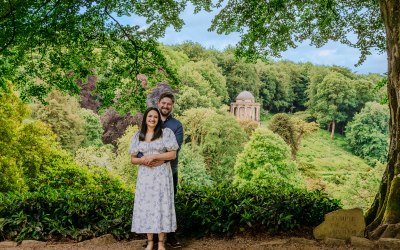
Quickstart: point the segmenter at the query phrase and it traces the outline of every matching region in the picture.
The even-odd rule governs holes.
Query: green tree
[[[332,72],[325,76],[322,82],[319,84],[310,86],[317,88],[311,91],[316,94],[309,101],[307,104],[312,115],[316,117],[318,122],[322,124],[326,124],[331,130],[331,139],[334,135],[337,122],[343,122],[348,120],[350,115],[348,110],[356,107],[355,99],[356,95],[355,89],[352,84],[352,80],[339,73]]]
[[[0,80],[0,108],[0,131],[1,135],[0,142],[0,166],[1,170],[0,179],[0,192],[15,191],[25,191],[32,188],[32,181],[42,172],[47,169],[55,166],[59,163],[69,159],[67,153],[60,148],[55,135],[48,125],[40,121],[32,121],[32,119],[27,119],[30,111],[28,108],[13,91],[11,83]]]
[[[21,126],[23,119],[27,117],[29,113],[27,108],[13,91],[11,83],[0,77],[0,135],[1,133],[0,142],[0,192],[4,192],[16,190],[24,190],[23,170],[17,165],[17,160],[15,156],[15,147],[17,144],[18,131]]]
[[[198,150],[204,158],[208,172],[214,181],[220,183],[227,183],[233,178],[233,168],[236,156],[243,148],[244,144],[247,140],[247,136],[235,118],[224,111],[217,111],[213,109],[198,108],[185,111],[182,116],[179,117],[185,129],[185,141],[191,143],[191,147],[195,150]]]
[[[226,77],[226,82],[228,94],[231,101],[234,101],[238,94],[243,91],[246,90],[252,93],[257,99],[259,95],[259,90],[261,86],[261,83],[255,68],[253,64],[247,63],[243,60],[236,59],[233,53],[230,49],[226,49],[222,54],[218,56],[217,61],[218,65],[222,70],[223,75]]]
[[[210,50],[205,49],[201,44],[194,42],[190,41],[186,41],[178,45],[173,46],[173,48],[177,51],[182,52],[187,55],[191,62],[192,61],[196,62],[204,60],[209,60],[214,61],[215,59],[212,53],[210,53]]]
[[[298,118],[292,118],[288,115],[284,113],[281,113],[274,115],[268,125],[268,128],[273,132],[279,135],[287,144],[291,149],[291,156],[292,160],[296,160],[297,152],[300,147],[301,141],[305,135],[311,132],[315,131],[319,129],[319,125],[317,123],[313,122],[308,123]]]
[[[213,106],[210,99],[207,95],[202,94],[196,89],[192,87],[187,86],[183,86],[180,88],[180,92],[177,96],[176,105],[175,103],[174,111],[175,113],[180,115],[181,114],[185,111],[194,108],[209,108]]]
[[[83,79],[95,69],[99,74],[100,81],[98,91],[102,94],[103,108],[107,108],[114,103],[119,111],[118,105],[124,106],[127,102],[113,100],[117,95],[116,90],[121,89],[122,97],[126,96],[129,106],[137,111],[144,109],[145,90],[136,79],[138,74],[147,74],[150,84],[154,84],[162,79],[167,80],[174,86],[178,83],[176,72],[170,68],[159,48],[156,39],[164,36],[166,28],[171,26],[176,30],[180,30],[184,22],[178,15],[185,9],[187,2],[194,2],[196,6],[196,13],[202,9],[210,10],[211,1],[177,1],[162,2],[147,0],[136,3],[128,1],[114,2],[106,0],[94,1],[67,1],[45,0],[32,1],[24,0],[11,0],[0,4],[0,65],[8,67],[1,70],[7,78],[13,80],[25,97],[36,97],[43,98],[53,87],[76,94],[79,90],[76,80]],[[139,25],[135,23],[127,25],[121,22],[121,16],[129,17],[133,15],[140,16],[146,21],[147,25]]]
[[[74,154],[77,149],[78,149],[85,138],[85,121],[80,115],[81,108],[76,98],[64,94],[59,91],[54,90],[46,97],[47,105],[39,104],[33,106],[33,117],[49,124],[54,133],[57,134],[59,140],[63,148]]]
[[[400,219],[400,179],[399,175],[400,169],[398,162],[400,151],[399,137],[400,133],[399,97],[400,87],[400,62],[397,51],[400,46],[400,14],[400,5],[397,0],[371,0],[349,1],[345,0],[331,1],[326,0],[310,1],[303,1],[277,0],[265,2],[259,1],[245,1],[229,1],[215,18],[212,23],[211,30],[215,30],[219,33],[241,32],[241,40],[238,45],[238,55],[247,55],[251,57],[259,53],[266,55],[278,55],[290,47],[296,47],[296,43],[309,39],[312,45],[321,46],[332,40],[360,49],[361,53],[359,63],[363,62],[374,48],[387,53],[388,63],[388,98],[390,114],[390,143],[388,155],[388,164],[378,193],[370,209],[366,214],[367,232],[371,238],[379,238],[387,227],[387,225],[399,223]],[[357,34],[355,40],[352,34]]]
[[[249,141],[245,146],[243,152],[238,155],[234,168],[235,172],[234,179],[234,184],[241,186],[263,186],[273,188],[278,188],[282,190],[293,188],[305,187],[304,183],[302,183],[299,172],[295,163],[290,160],[290,150],[282,138],[265,128],[258,128],[253,134]]]
[[[192,61],[182,66],[179,70],[179,74],[182,84],[183,85],[195,89],[208,102],[207,106],[202,106],[198,105],[198,107],[212,107],[219,108],[222,104],[224,102],[228,100],[228,96],[226,87],[225,78],[217,67],[211,61],[203,62],[205,61],[192,62]],[[181,105],[185,105],[181,100]],[[185,95],[184,90],[181,94]]]
[[[356,114],[352,121],[347,124],[346,129],[346,138],[354,153],[362,158],[367,159],[370,164],[375,165],[375,160],[385,163],[387,159],[387,155],[389,138],[389,112],[388,107],[375,102],[368,102],[360,112]]]
[[[264,61],[258,60],[255,66],[256,71],[259,78],[261,82],[260,91],[260,96],[262,99],[263,108],[272,112],[282,112],[286,110],[289,111],[292,105],[292,101],[294,97],[292,90],[292,83],[286,67],[282,68],[282,65],[277,63],[266,64]]]
[[[85,135],[84,139],[81,144],[81,147],[98,146],[104,145],[103,144],[101,138],[102,138],[103,130],[102,125],[100,121],[100,116],[96,114],[92,111],[88,109],[81,109],[80,111],[80,115],[84,120],[84,129]]]

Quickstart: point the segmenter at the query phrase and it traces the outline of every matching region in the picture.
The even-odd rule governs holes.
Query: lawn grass
[[[322,129],[307,135],[303,139],[297,154],[297,164],[301,172],[305,178],[309,189],[322,189],[331,197],[341,200],[344,208],[360,207],[366,212],[373,200],[375,194],[379,185],[381,174],[384,168],[380,167],[378,169],[374,166],[369,166],[366,161],[352,153],[348,145],[344,136],[338,133],[335,134],[333,139],[330,138],[330,132]],[[270,119],[261,122],[261,126],[267,127]]]

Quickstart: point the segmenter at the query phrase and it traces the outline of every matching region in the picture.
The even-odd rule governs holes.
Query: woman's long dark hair
[[[149,107],[145,112],[143,116],[143,118],[140,131],[139,138],[140,141],[144,141],[145,140],[145,136],[147,132],[147,126],[146,122],[148,113],[153,110],[157,112],[158,116],[158,121],[155,128],[153,136],[151,140],[152,141],[153,141],[161,137],[162,137],[162,124],[161,115],[158,109],[154,107]]]

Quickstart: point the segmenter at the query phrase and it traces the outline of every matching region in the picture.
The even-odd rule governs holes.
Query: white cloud
[[[387,72],[387,64],[386,55],[379,54],[374,51],[369,55],[364,63],[360,67],[355,67],[358,61],[360,54],[359,50],[347,46],[336,42],[329,42],[320,48],[316,48],[309,45],[311,41],[305,41],[297,46],[297,48],[288,50],[282,53],[282,57],[278,59],[290,60],[296,62],[310,62],[319,65],[336,65],[346,67],[357,73],[383,73]],[[210,27],[212,18],[217,14],[217,10],[210,13],[203,11],[196,14],[193,13],[194,9],[192,5],[188,5],[186,9],[181,15],[185,23],[181,31],[177,32],[171,27],[168,28],[164,37],[158,40],[162,43],[170,45],[177,44],[187,41],[193,41],[201,44],[206,48],[213,48],[218,50],[222,50],[228,46],[237,44],[240,39],[240,35],[236,33],[225,35],[219,35],[214,32],[209,32],[206,30]],[[132,24],[145,24],[144,20],[136,17],[131,17],[123,21]]]
[[[327,57],[331,56],[336,53],[336,50],[322,50],[318,52],[317,55],[321,57]]]

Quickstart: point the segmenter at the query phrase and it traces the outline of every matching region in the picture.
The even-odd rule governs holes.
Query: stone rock
[[[32,248],[41,247],[45,247],[47,243],[42,241],[30,240],[23,240],[20,245],[22,247],[34,247]]]
[[[341,239],[330,238],[326,238],[325,237],[324,242],[326,245],[335,246],[344,246],[346,245],[346,241]]]
[[[379,249],[400,249],[400,241],[399,239],[385,238],[381,238],[377,241],[378,243]]]
[[[353,236],[363,237],[365,228],[366,226],[362,210],[359,208],[355,208],[353,209],[343,209],[334,211],[329,213],[325,215],[325,220],[313,230],[313,234],[316,239],[332,238],[346,240]]]
[[[351,238],[350,236],[350,244],[353,246],[357,247],[361,247],[373,249],[375,248],[375,244],[374,242],[369,240],[365,238],[352,236]]]
[[[4,248],[15,247],[17,246],[17,242],[11,241],[4,241],[0,242],[0,248]]]

